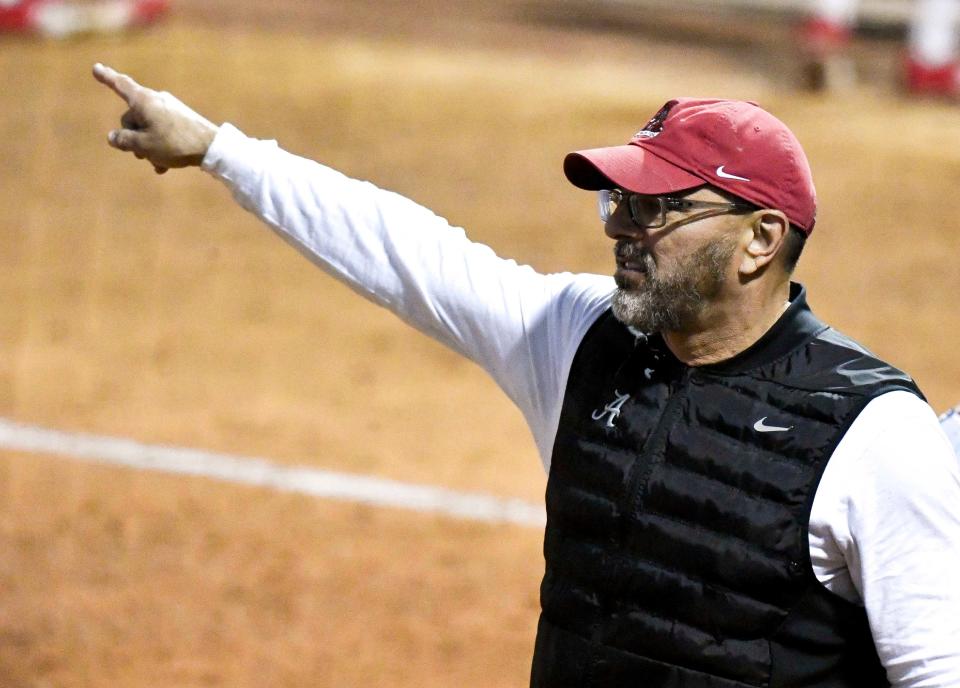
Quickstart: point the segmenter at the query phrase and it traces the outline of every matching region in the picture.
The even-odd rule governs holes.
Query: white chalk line
[[[130,439],[79,433],[71,433],[18,423],[0,417],[0,449],[57,456],[92,464],[103,464],[158,472],[205,477],[231,483],[263,487],[283,492],[297,493],[326,499],[427,513],[435,513],[466,520],[495,524],[513,524],[542,527],[545,523],[544,507],[518,499],[507,499],[481,493],[464,492],[443,488],[297,466],[285,467],[259,457],[244,457],[188,448],[145,444]]]

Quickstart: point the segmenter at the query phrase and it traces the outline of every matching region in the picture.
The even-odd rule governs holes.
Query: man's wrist
[[[204,126],[199,138],[198,153],[189,158],[189,164],[193,166],[201,166],[219,131],[219,127],[210,122],[205,122]]]

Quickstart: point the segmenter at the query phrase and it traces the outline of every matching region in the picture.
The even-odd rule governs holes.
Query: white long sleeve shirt
[[[407,323],[481,365],[521,410],[532,432],[544,466],[548,469],[569,369],[583,335],[608,304],[615,287],[611,277],[568,273],[545,275],[497,256],[489,247],[469,241],[463,231],[410,200],[279,149],[275,142],[252,139],[225,123],[205,157],[202,167],[228,185],[236,200],[317,265],[365,297],[393,311]],[[809,527],[810,554],[817,577],[830,591],[865,606],[879,655],[893,686],[960,688],[960,470],[954,453],[931,408],[913,394],[895,391],[871,400],[847,432],[831,457],[815,497]]]

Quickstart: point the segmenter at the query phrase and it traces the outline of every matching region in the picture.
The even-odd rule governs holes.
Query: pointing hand
[[[218,130],[216,126],[169,93],[156,91],[142,86],[128,76],[98,63],[93,68],[93,75],[97,80],[110,88],[127,103],[128,109],[121,118],[121,128],[111,131],[108,136],[108,142],[113,148],[134,153],[137,158],[146,159],[153,164],[157,173],[162,174],[168,169],[200,165]]]

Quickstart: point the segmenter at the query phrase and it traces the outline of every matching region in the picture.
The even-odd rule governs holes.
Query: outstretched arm
[[[569,363],[585,330],[605,307],[614,282],[608,277],[566,274],[542,275],[529,267],[499,258],[490,248],[469,240],[464,231],[409,199],[349,177],[316,162],[282,150],[275,142],[251,139],[229,124],[216,127],[172,96],[141,87],[130,78],[98,64],[93,74],[129,104],[121,129],[110,133],[110,145],[149,160],[159,171],[196,164],[227,185],[237,201],[318,266],[365,297],[391,310],[407,323],[481,365],[522,410],[535,435],[544,463],[549,460]]]
[[[121,118],[121,127],[109,132],[108,143],[115,148],[132,153],[138,158],[147,160],[153,164],[157,173],[161,174],[172,168],[199,166],[217,133],[218,127],[169,93],[156,91],[142,86],[130,77],[100,63],[93,66],[93,75],[97,80],[110,88],[127,103],[128,108]]]

